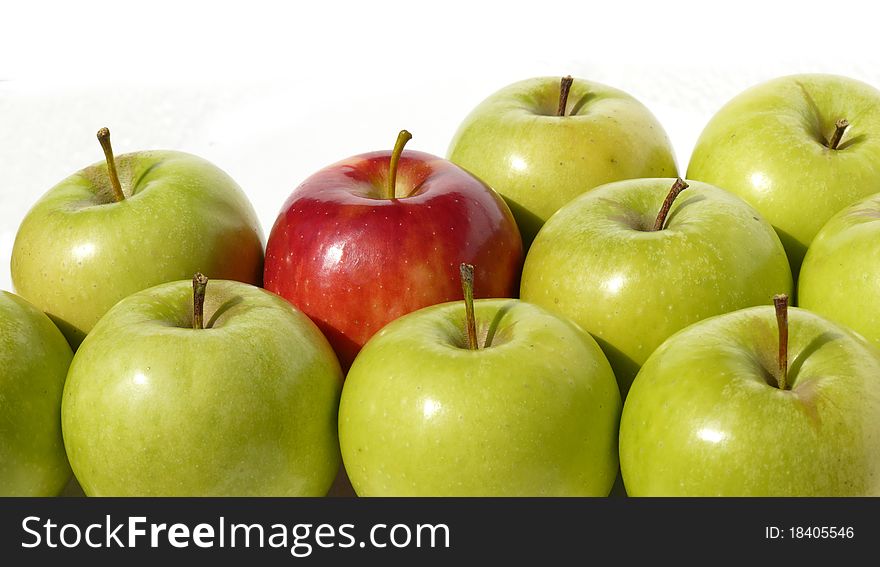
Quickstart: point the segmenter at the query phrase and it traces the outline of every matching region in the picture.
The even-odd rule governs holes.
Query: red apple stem
[[[675,200],[681,192],[690,186],[680,178],[677,178],[670,189],[663,203],[653,226],[653,231],[658,231],[663,230],[668,215]]]
[[[559,101],[557,111],[557,116],[561,117],[565,117],[568,98],[571,87],[573,83],[573,78],[569,75],[561,78]]]
[[[785,294],[778,294],[773,298],[776,315],[779,336],[778,357],[778,365],[777,384],[780,390],[785,390],[787,387],[788,357],[788,303],[789,297]]]
[[[466,311],[466,321],[468,341],[468,346],[470,350],[478,350],[479,348],[477,337],[474,307],[474,296],[473,292],[474,282],[474,266],[466,263],[460,263],[460,273]]]
[[[835,124],[835,130],[833,133],[831,138],[828,143],[828,147],[833,150],[839,149],[837,148],[846,130],[849,126],[849,123],[847,119],[842,118],[837,120]]]
[[[125,198],[118,176],[113,152],[110,140],[110,133],[108,127],[102,127],[97,133],[97,137],[103,150],[108,168],[108,173],[113,197],[116,202],[122,202]]]
[[[396,142],[391,155],[389,178],[387,190],[387,199],[393,199],[396,197],[396,183],[399,160],[405,145],[413,136],[406,130],[401,130],[398,135]]]
[[[204,304],[206,292],[206,287],[209,279],[201,273],[196,273],[193,277],[192,283],[193,287],[193,329],[200,330],[204,328]]]

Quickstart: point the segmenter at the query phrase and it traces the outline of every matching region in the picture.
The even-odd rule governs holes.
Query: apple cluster
[[[224,171],[199,157],[175,151],[145,151],[115,156],[106,127],[97,133],[105,157],[50,188],[23,219],[14,242],[11,269],[15,293],[0,293],[0,495],[55,496],[77,484],[86,495],[375,496],[602,496],[627,493],[634,496],[880,496],[880,92],[856,80],[831,75],[800,75],[774,79],[738,95],[714,116],[698,140],[683,180],[664,129],[644,105],[620,90],[582,79],[541,77],[515,83],[488,97],[462,122],[445,159],[404,148],[412,135],[402,130],[392,150],[361,154],[328,166],[302,182],[284,203],[267,241],[245,193]]]

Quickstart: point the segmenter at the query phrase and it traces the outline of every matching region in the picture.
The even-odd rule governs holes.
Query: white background
[[[0,2],[0,288],[11,289],[8,260],[18,223],[37,198],[62,178],[103,157],[94,136],[99,126],[110,126],[116,153],[158,148],[183,150],[203,156],[230,173],[250,196],[267,234],[282,203],[292,189],[317,169],[353,154],[390,147],[401,127],[415,134],[409,147],[443,155],[459,122],[481,99],[508,83],[531,76],[569,74],[610,84],[634,94],[656,114],[673,141],[682,173],[700,129],[723,103],[749,85],[783,74],[816,71],[849,75],[880,87],[880,44],[876,3],[847,1],[627,2],[514,1],[370,2],[197,2],[154,0],[135,2]]]

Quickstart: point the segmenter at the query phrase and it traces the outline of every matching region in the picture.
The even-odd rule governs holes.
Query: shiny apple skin
[[[18,296],[0,290],[0,496],[57,496],[64,488],[71,476],[71,471],[64,448],[61,425],[61,399],[66,376],[73,354],[63,335],[45,314]]]
[[[459,301],[429,307],[401,318],[381,330],[366,346],[352,368],[343,390],[339,414],[340,441],[345,465],[359,496],[608,496],[618,470],[617,439],[621,400],[612,370],[597,343],[578,326],[535,305],[512,299],[487,299],[474,302],[479,344],[484,345],[491,331],[489,347],[471,351],[466,345],[464,302]]]
[[[754,209],[732,194],[705,183],[694,182],[675,199],[663,230],[650,231],[673,179],[640,179],[611,183],[583,195],[562,208],[543,228],[528,253],[522,277],[521,297],[574,320],[595,337],[610,360],[624,397],[641,364],[668,336],[701,319],[751,306],[769,304],[776,293],[792,294],[792,278],[783,246],[770,225]]]
[[[776,229],[786,249],[796,281],[807,248],[822,226],[840,210],[868,195],[880,192],[880,91],[862,82],[845,77],[820,74],[784,76],[752,87],[728,102],[708,123],[698,139],[688,166],[687,178],[703,181],[733,192],[755,207]],[[843,117],[851,122],[836,150],[829,149],[826,142],[835,129],[834,123]]]
[[[260,285],[263,259],[263,232],[250,202],[235,181],[212,163],[191,154],[173,151],[143,151],[115,157],[125,201],[111,201],[106,162],[99,162],[70,176],[48,191],[27,214],[16,235],[11,262],[12,279],[15,291],[51,316],[75,350],[102,315],[120,300],[136,292],[166,282],[190,278],[199,271],[213,278],[234,280]]]
[[[789,309],[789,389],[781,390],[775,385],[778,345],[777,321],[772,307],[764,306],[737,311],[695,324],[670,338],[650,357],[635,380],[624,407],[620,431],[620,461],[628,495],[634,496],[880,496],[880,351],[845,328],[808,311],[795,308]]]
[[[423,307],[462,298],[459,264],[465,262],[475,265],[475,298],[516,297],[523,258],[522,242],[514,218],[501,197],[483,183],[450,162],[423,152],[404,151],[399,162],[396,199],[382,198],[390,161],[390,152],[384,151],[355,156],[319,171],[297,188],[285,203],[268,239],[263,285],[293,303],[315,321],[333,345],[343,367],[347,369],[367,340],[390,321]]]
[[[597,186],[618,180],[647,177],[671,177],[678,174],[671,144],[661,124],[645,106],[629,94],[601,83],[575,78],[570,89],[566,117],[556,116],[559,98],[560,77],[539,77],[516,82],[501,89],[480,103],[463,121],[451,142],[448,152],[449,159],[477,176],[503,195],[516,218],[527,250],[540,228],[554,212],[579,195]]]
[[[64,391],[61,411],[65,444],[74,473],[88,496],[325,496],[340,464],[337,428],[337,411],[343,376],[332,349],[315,325],[288,302],[264,290],[240,282],[210,280],[205,294],[204,329],[192,329],[192,281],[169,282],[129,296],[111,309],[86,338],[72,361]]]
[[[858,332],[876,346],[880,348],[880,193],[862,200],[838,213],[820,230],[807,251],[798,282],[798,304]]]

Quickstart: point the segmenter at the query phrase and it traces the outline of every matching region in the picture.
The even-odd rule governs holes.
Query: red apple
[[[456,267],[463,262],[478,266],[476,297],[516,297],[523,258],[522,241],[513,216],[501,197],[484,183],[451,162],[426,153],[402,150],[410,135],[403,130],[393,151],[380,151],[355,156],[318,171],[295,190],[284,205],[268,239],[263,285],[299,307],[324,331],[346,370],[367,340],[383,326],[402,315],[430,305],[463,298]]]

